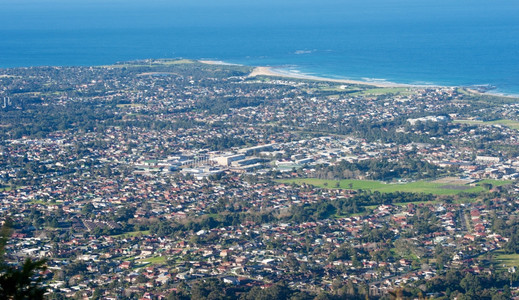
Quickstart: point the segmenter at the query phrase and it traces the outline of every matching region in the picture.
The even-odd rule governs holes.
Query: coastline
[[[390,82],[377,82],[356,80],[331,78],[297,73],[288,71],[279,70],[273,67],[260,66],[255,68],[247,77],[265,76],[289,78],[313,80],[316,81],[331,82],[349,84],[372,86],[382,88],[396,88],[400,87],[415,88],[437,88],[441,87],[446,88],[461,88],[473,94],[486,95],[517,99],[518,99],[519,95],[513,94],[507,94],[499,92],[493,92],[492,90],[484,92],[476,90],[468,86],[456,86],[429,84],[425,85],[417,84],[409,84]]]
[[[330,82],[349,84],[362,85],[366,85],[384,88],[393,87],[439,87],[435,85],[422,85],[402,84],[390,82],[375,82],[355,80],[345,79],[338,79],[302,74],[296,73],[288,71],[284,71],[278,70],[272,67],[261,66],[259,67],[255,67],[254,69],[248,77],[265,76],[279,77],[301,79]]]
[[[259,76],[263,76],[288,78],[337,83],[370,86],[381,88],[440,88],[440,87],[447,88],[461,88],[473,94],[486,95],[518,99],[519,98],[519,94],[511,94],[499,92],[494,92],[491,90],[483,92],[475,89],[469,86],[461,86],[453,85],[455,86],[432,84],[410,84],[390,82],[382,81],[383,82],[332,78],[298,73],[296,72],[285,70],[276,67],[266,66],[250,66],[254,69],[248,76],[249,78]],[[236,65],[247,66],[242,64],[228,63],[223,61],[209,60],[197,60],[201,63],[213,65]]]
[[[228,63],[228,62],[212,60],[206,60],[202,59],[197,61],[204,64],[215,65],[227,65],[229,66],[233,65],[237,66],[241,64]]]
[[[264,76],[277,77],[312,80],[315,81],[331,82],[349,84],[361,85],[365,85],[379,87],[383,88],[392,87],[440,87],[435,85],[424,85],[402,84],[390,82],[375,82],[355,80],[345,79],[337,79],[311,75],[303,74],[287,71],[280,70],[273,67],[265,66],[255,66],[253,70],[248,76],[249,77]],[[204,64],[215,65],[241,65],[239,64],[228,63],[223,61],[209,60],[199,60],[197,61]]]
[[[305,74],[298,71],[287,70],[282,66],[260,66],[248,65],[245,63],[232,63],[220,60],[204,59],[190,58],[186,59],[172,58],[163,58],[156,61],[165,60],[183,60],[210,65],[235,66],[242,66],[252,68],[252,72],[246,77],[252,78],[258,76],[264,76],[297,79],[345,84],[370,86],[378,88],[460,88],[471,94],[493,96],[519,100],[519,93],[500,90],[499,87],[484,91],[477,90],[477,85],[468,86],[466,85],[455,85],[428,83],[423,84],[415,83],[399,83],[383,80],[363,80],[358,80],[342,78],[337,78],[325,77],[328,75],[321,75],[321,76]],[[99,67],[115,66],[113,65],[95,65]],[[6,75],[0,75],[5,77]]]

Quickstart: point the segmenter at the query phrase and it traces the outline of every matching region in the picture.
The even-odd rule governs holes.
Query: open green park
[[[478,193],[486,191],[490,184],[492,187],[503,186],[511,183],[511,181],[490,180],[488,179],[471,184],[458,184],[435,181],[423,181],[386,183],[381,181],[348,179],[342,180],[330,180],[310,178],[299,178],[295,179],[289,179],[279,180],[278,182],[290,184],[294,183],[298,185],[308,184],[319,188],[364,190],[377,191],[382,193],[401,192],[424,193],[438,195],[455,195],[463,193]]]
[[[166,256],[157,256],[153,257],[147,258],[137,260],[136,262],[142,264],[164,264],[166,261]]]
[[[144,231],[137,231],[127,232],[120,234],[114,235],[111,237],[116,238],[122,238],[133,237],[145,235],[149,235],[150,233],[149,229]]]
[[[391,94],[406,95],[408,95],[413,94],[413,90],[409,88],[405,87],[378,87],[374,88],[366,89],[365,90],[354,94],[352,95],[365,96],[375,96]]]
[[[165,264],[167,260],[167,256],[154,256],[152,257],[143,258],[133,257],[128,257],[123,259],[123,261],[130,261],[134,263],[135,265],[134,269],[137,269],[151,264],[152,265],[160,265]]]
[[[0,192],[7,192],[17,188],[17,187],[10,186],[0,185]]]
[[[502,119],[498,120],[490,121],[470,120],[455,120],[452,122],[457,123],[458,123],[470,125],[499,125],[509,127],[509,128],[519,130],[519,121],[505,119]]]
[[[497,263],[497,268],[500,269],[506,269],[510,267],[514,267],[519,268],[519,254],[507,254],[502,250],[498,250],[493,253],[494,255],[494,259]]]

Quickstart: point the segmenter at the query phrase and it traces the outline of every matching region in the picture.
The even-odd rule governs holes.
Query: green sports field
[[[514,129],[519,130],[519,121],[504,119],[499,119],[501,120],[489,121],[468,120],[456,120],[452,121],[455,123],[459,123],[471,125],[500,125],[508,127],[512,129]]]
[[[149,235],[150,233],[150,231],[148,230],[144,231],[136,231],[128,232],[120,234],[114,235],[111,237],[118,238],[133,237],[143,235]]]
[[[152,257],[138,260],[136,262],[140,263],[155,264],[162,264],[166,262],[166,257],[164,256],[154,256],[156,257]]]
[[[517,268],[518,266],[519,268],[519,254],[506,254],[503,250],[499,250],[494,252],[495,258],[494,256],[496,263],[497,261],[497,268],[503,270],[513,266]]]
[[[383,193],[398,192],[396,191],[403,192],[426,193],[438,195],[454,195],[462,193],[477,193],[485,191],[485,188],[481,185],[484,183],[489,183],[495,186],[501,186],[511,183],[511,181],[483,180],[474,185],[458,184],[449,184],[427,181],[420,181],[405,183],[384,183],[379,181],[365,180],[328,180],[308,178],[300,179],[287,179],[277,181],[284,183],[307,184],[322,188],[337,188],[346,189],[379,191]],[[336,186],[338,182],[340,186]]]

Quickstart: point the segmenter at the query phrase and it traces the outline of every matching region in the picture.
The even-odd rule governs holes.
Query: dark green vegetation
[[[247,291],[242,288],[223,284],[216,280],[202,280],[197,282],[189,289],[183,287],[168,297],[168,299],[182,300],[186,299],[225,299],[258,300],[278,299],[283,300],[295,299],[306,300],[314,299],[318,300],[361,299],[366,299],[368,295],[368,286],[355,284],[350,282],[334,292],[323,292],[317,295],[303,291],[295,291],[282,282],[263,288],[254,288]],[[434,279],[425,283],[430,296],[437,295],[442,291],[447,290],[446,299],[451,296],[457,299],[484,299],[501,300],[510,299],[511,291],[506,284],[510,279],[502,276],[488,276],[465,274],[459,271],[450,271],[443,276]],[[390,293],[383,299],[403,299],[426,298],[424,292],[419,289],[415,289],[404,287]],[[495,286],[504,286],[502,291],[495,290]]]
[[[44,299],[44,293],[46,292],[46,288],[43,283],[43,279],[39,272],[46,269],[45,264],[47,260],[33,260],[27,257],[21,265],[12,265],[5,260],[5,248],[12,232],[10,227],[11,223],[9,219],[7,219],[0,229],[0,299],[32,299],[36,300],[40,299]]]

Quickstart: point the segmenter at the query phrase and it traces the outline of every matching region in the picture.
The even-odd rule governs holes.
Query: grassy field
[[[351,92],[353,91],[358,92],[362,92],[361,90],[357,89],[352,89],[337,87],[323,87],[316,89],[312,89],[312,91],[316,91],[331,92]]]
[[[136,257],[128,257],[121,260],[126,261],[130,261],[134,263],[133,271],[134,270],[135,270],[145,266],[149,264],[155,265],[156,264],[158,265],[166,263],[166,256],[156,256],[152,257],[139,259],[136,259]]]
[[[309,89],[312,91],[336,92],[351,92],[349,93],[358,92],[363,92],[364,89],[358,87],[360,86],[356,85],[344,84],[337,85],[333,85],[323,84],[317,88]]]
[[[144,259],[136,260],[137,263],[141,263],[158,264],[162,264],[166,262],[166,257],[164,256],[156,256],[154,257],[146,258]]]
[[[132,237],[140,235],[149,235],[150,233],[150,231],[148,230],[144,231],[138,231],[128,232],[121,234],[111,236],[115,238],[120,238],[128,236],[128,237]]]
[[[499,263],[498,264],[497,267],[501,269],[510,267],[512,266],[519,267],[519,254],[506,254],[501,250],[499,250],[494,252],[495,256],[495,261]],[[504,268],[503,265],[507,265]]]
[[[134,107],[142,107],[145,105],[136,103],[132,103],[130,104],[117,104],[116,106],[119,108]]]
[[[288,183],[294,183],[299,185],[303,184],[307,184],[322,188],[334,188],[364,190],[378,191],[383,193],[398,192],[396,191],[403,192],[426,193],[438,195],[456,195],[464,192],[469,193],[476,193],[486,191],[481,185],[483,183],[489,183],[495,186],[505,185],[511,183],[510,181],[482,180],[476,186],[462,185],[456,185],[452,184],[446,185],[441,183],[426,181],[420,181],[405,183],[384,183],[379,181],[367,180],[338,180],[304,179],[292,179],[280,180],[277,182]]]
[[[501,120],[489,121],[469,120],[455,120],[452,122],[457,123],[472,125],[500,125],[508,127],[514,129],[519,130],[519,121],[510,120],[504,119],[499,119]]]
[[[413,91],[406,87],[386,87],[388,88],[382,87],[384,88],[375,88],[367,89],[363,91],[356,93],[352,94],[355,95],[360,95],[364,96],[371,95],[377,96],[379,95],[392,94],[409,95],[413,93]]]

